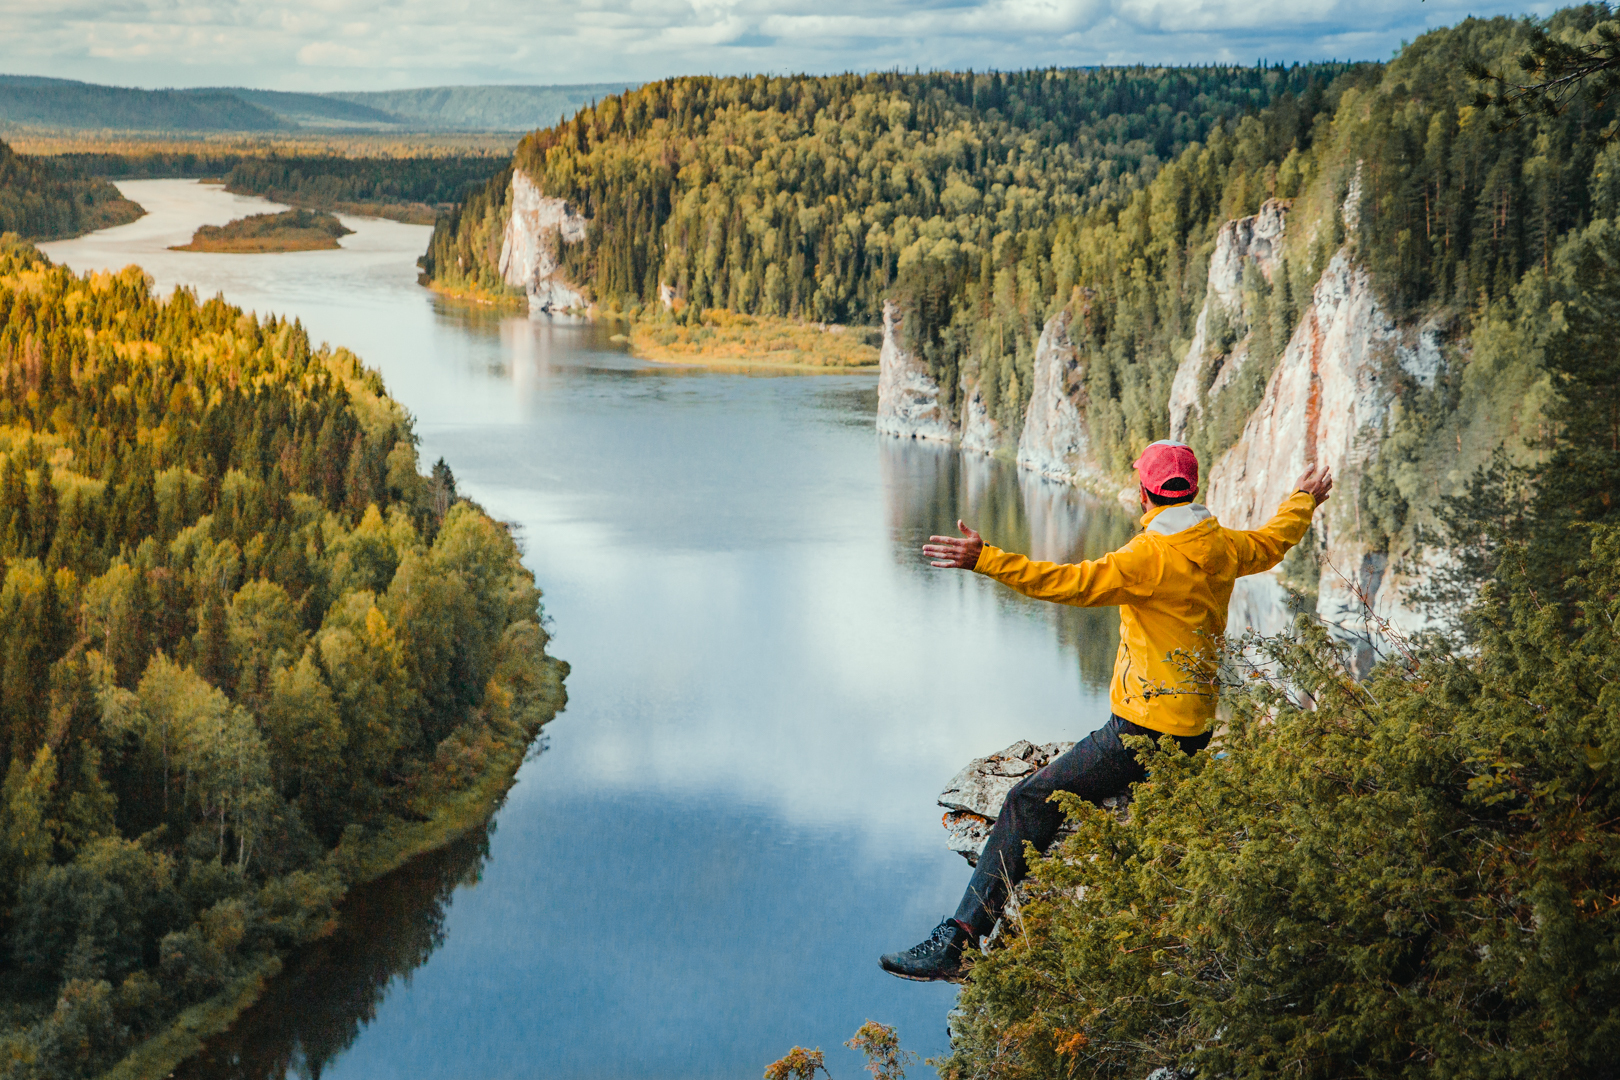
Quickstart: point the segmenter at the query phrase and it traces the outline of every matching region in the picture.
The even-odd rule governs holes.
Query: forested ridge
[[[991,415],[1016,437],[1031,392],[1034,347],[1048,316],[1077,299],[1094,340],[1088,418],[1102,461],[1125,469],[1136,445],[1164,434],[1164,411],[1178,346],[1184,348],[1202,299],[1207,258],[1220,223],[1305,188],[1311,140],[1347,88],[1378,80],[1378,65],[1323,64],[1286,67],[1137,68],[781,79],[677,79],[615,96],[523,141],[513,159],[548,195],[564,198],[592,220],[586,242],[561,250],[565,272],[601,305],[644,318],[667,318],[656,303],[661,282],[685,302],[679,321],[703,321],[705,308],[875,325],[887,298],[902,304],[907,345],[926,358],[949,411],[959,412],[964,381],[981,386]],[[497,272],[511,175],[502,173],[438,225],[423,268],[442,287],[488,296],[509,292]]]
[[[52,160],[16,154],[8,144],[0,141],[0,234],[15,233],[37,240],[59,239],[134,220],[142,213],[141,209],[120,196],[113,184],[63,168]]]
[[[538,592],[509,532],[457,494],[448,467],[420,475],[409,417],[350,352],[312,347],[300,325],[180,291],[160,302],[139,270],[76,276],[11,238],[0,252],[0,812],[0,1072],[17,1077],[95,1076],[190,1005],[206,1001],[328,927],[343,889],[439,831],[479,824],[454,818],[491,800],[538,728],[561,704],[561,666],[546,658]]]
[[[1417,494],[1479,465],[1508,439],[1522,458],[1517,421],[1531,422],[1544,395],[1536,331],[1571,280],[1556,258],[1562,240],[1612,209],[1620,192],[1620,152],[1589,136],[1611,121],[1614,107],[1582,101],[1502,127],[1478,107],[1468,63],[1504,70],[1527,48],[1538,26],[1572,39],[1598,32],[1610,9],[1587,4],[1544,20],[1474,19],[1419,37],[1391,63],[1282,68],[1131,69],[1010,73],[669,80],[615,96],[523,141],[512,164],[591,219],[587,241],[561,249],[565,273],[602,307],[644,319],[724,325],[728,310],[874,324],[886,298],[902,307],[905,344],[926,360],[948,411],[960,415],[965,389],[978,388],[1005,441],[1017,439],[1031,395],[1035,346],[1047,318],[1067,307],[1082,359],[1090,452],[1105,470],[1123,476],[1140,445],[1167,436],[1170,383],[1192,340],[1219,227],[1279,198],[1289,217],[1278,274],[1245,281],[1247,324],[1211,326],[1212,360],[1244,337],[1249,361],[1227,391],[1187,436],[1208,465],[1238,438],[1329,259],[1348,241],[1390,314],[1410,325],[1429,318],[1448,341],[1485,365],[1448,364],[1441,385],[1406,399],[1389,445],[1360,491],[1368,525],[1388,539],[1413,531]],[[511,174],[503,172],[439,223],[423,267],[440,286],[490,296],[510,292],[497,272]],[[660,283],[685,302],[669,313],[656,301]],[[1350,229],[1341,211],[1353,185],[1358,195]]]
[[[1284,149],[1308,127],[1329,82],[1345,64],[1267,68],[1058,69],[1022,72],[840,75],[828,77],[679,78],[605,98],[568,121],[526,137],[512,159],[549,195],[566,199],[593,222],[587,242],[562,252],[571,277],[607,307],[630,311],[657,302],[659,283],[668,283],[699,317],[704,308],[874,325],[884,300],[911,265],[929,253],[952,264],[1004,263],[1060,219],[1128,196],[1170,159],[1223,124],[1275,103],[1295,127],[1278,133]],[[502,290],[495,268],[509,178],[502,175],[440,226],[424,264],[444,286]]]

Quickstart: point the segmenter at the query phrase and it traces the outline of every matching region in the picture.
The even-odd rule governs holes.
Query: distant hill
[[[473,131],[525,131],[548,127],[592,102],[633,85],[622,83],[548,86],[451,86],[375,92],[309,94],[231,87],[155,90],[104,86],[72,80],[0,74],[0,123],[53,129],[150,131],[171,133],[284,131],[313,129],[409,132],[458,130]]]
[[[108,129],[200,132],[289,130],[298,125],[228,90],[150,90],[103,86],[69,80],[27,76],[0,75],[0,122],[58,129]]]
[[[194,94],[227,94],[265,110],[300,128],[319,128],[397,130],[409,125],[409,120],[366,104],[359,104],[323,94],[272,91],[233,87],[183,91]]]
[[[633,83],[590,84],[543,86],[504,85],[438,87],[378,92],[339,92],[323,96],[378,109],[433,129],[525,131],[548,127],[597,100],[633,87]]]

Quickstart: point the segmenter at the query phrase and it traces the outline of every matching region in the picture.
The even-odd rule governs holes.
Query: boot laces
[[[946,920],[937,926],[927,940],[913,947],[910,951],[914,956],[922,957],[939,949],[948,947],[953,943],[958,927],[950,920]]]

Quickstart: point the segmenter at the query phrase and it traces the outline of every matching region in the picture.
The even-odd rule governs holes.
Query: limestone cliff
[[[1092,444],[1085,416],[1084,364],[1069,334],[1071,315],[1065,308],[1048,319],[1039,338],[1033,364],[1033,389],[1015,451],[1019,467],[1048,478],[1105,491],[1111,488],[1109,475],[1092,457]],[[877,430],[896,436],[958,443],[962,450],[991,455],[1011,441],[991,413],[982,386],[965,376],[961,385],[961,421],[949,416],[941,399],[941,388],[921,360],[905,350],[901,343],[901,318],[897,304],[886,301],[881,355]]]
[[[1317,614],[1353,637],[1364,632],[1363,606],[1356,593],[1363,592],[1374,613],[1403,630],[1422,629],[1425,620],[1405,603],[1381,537],[1372,542],[1362,532],[1358,512],[1359,479],[1379,450],[1403,378],[1431,385],[1443,363],[1435,326],[1401,328],[1388,315],[1375,297],[1367,271],[1354,262],[1348,248],[1339,250],[1327,266],[1240,439],[1209,470],[1207,504],[1225,526],[1252,529],[1266,520],[1310,462],[1331,466],[1337,481],[1334,498],[1316,519],[1315,540],[1322,565]],[[1278,583],[1262,579],[1248,583],[1251,595],[1235,603],[1253,606],[1261,629],[1274,629],[1277,597]]]
[[[1069,335],[1071,315],[1066,308],[1049,318],[1039,339],[1033,365],[1033,389],[1018,447],[1017,465],[1049,478],[1096,488],[1108,487],[1108,473],[1092,458],[1091,439],[1085,416],[1084,364]]]
[[[1262,391],[1257,368],[1246,394],[1259,393],[1258,406],[1230,417],[1238,441],[1205,466],[1205,502],[1224,525],[1255,529],[1269,517],[1310,462],[1327,463],[1338,481],[1333,499],[1317,517],[1311,540],[1323,569],[1317,587],[1317,614],[1351,641],[1368,637],[1367,610],[1404,633],[1430,626],[1408,596],[1409,578],[1424,571],[1398,538],[1387,538],[1360,521],[1360,483],[1386,439],[1398,399],[1407,386],[1433,386],[1444,366],[1441,329],[1433,322],[1400,326],[1379,303],[1368,274],[1347,244],[1329,259],[1281,349]],[[1210,257],[1207,294],[1191,343],[1178,368],[1167,405],[1171,437],[1180,438],[1250,360],[1251,323],[1268,326],[1277,344],[1286,327],[1277,312],[1250,310],[1259,289],[1281,280],[1290,206],[1284,200],[1270,200],[1254,215],[1228,222],[1220,230]],[[1048,320],[1038,342],[1033,368],[1033,386],[1017,448],[1017,464],[1031,474],[1105,491],[1117,480],[1095,458],[1087,418],[1085,355],[1070,336],[1072,318],[1086,318],[1083,297]],[[921,362],[900,348],[897,308],[886,304],[878,428],[892,434],[950,442],[959,439],[963,449],[989,453],[1002,442],[979,387],[964,381],[961,428],[946,413],[938,386]],[[1282,633],[1291,623],[1291,600],[1278,572],[1243,580],[1233,596],[1229,629]],[[1360,188],[1354,177],[1339,212],[1350,226],[1356,221]]]
[[[1244,285],[1249,267],[1254,267],[1270,285],[1280,264],[1289,204],[1282,199],[1268,200],[1255,215],[1226,222],[1219,231],[1210,260],[1204,305],[1196,321],[1193,338],[1172,382],[1169,404],[1170,437],[1184,441],[1192,419],[1228,386],[1247,361],[1253,334]],[[1217,327],[1243,330],[1230,344],[1217,331]]]
[[[898,307],[893,301],[885,301],[883,311],[883,337],[880,351],[877,426],[878,432],[899,437],[954,442],[957,437],[956,426],[940,400],[941,389],[937,380],[930,376],[924,362],[904,349],[901,344],[901,319]]]
[[[526,291],[531,312],[550,312],[589,307],[581,289],[566,280],[560,273],[560,250],[562,245],[582,242],[586,238],[587,221],[563,200],[546,196],[521,169],[513,171],[507,224],[503,239],[498,269],[505,281]]]

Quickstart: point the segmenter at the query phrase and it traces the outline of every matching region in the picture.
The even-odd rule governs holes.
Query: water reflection
[[[937,531],[954,532],[958,516],[995,546],[1042,560],[1069,562],[1096,557],[1128,542],[1138,526],[1119,505],[1017,468],[1004,461],[919,440],[881,439],[879,457],[887,517],[895,539],[895,560],[911,564],[925,538]],[[1038,604],[1067,650],[1076,656],[1084,686],[1095,689],[1105,687],[1110,677],[1118,644],[1118,609],[1081,609]],[[1005,592],[1001,598],[1012,607],[1030,604]]]
[[[478,883],[488,856],[492,822],[376,881],[351,891],[343,903],[337,932],[297,953],[263,996],[228,1032],[207,1043],[203,1051],[172,1074],[178,1080],[277,1080],[290,1075],[319,1079],[330,1063],[351,1046],[376,1013],[397,978],[407,980],[446,940],[446,912],[455,889]]]

